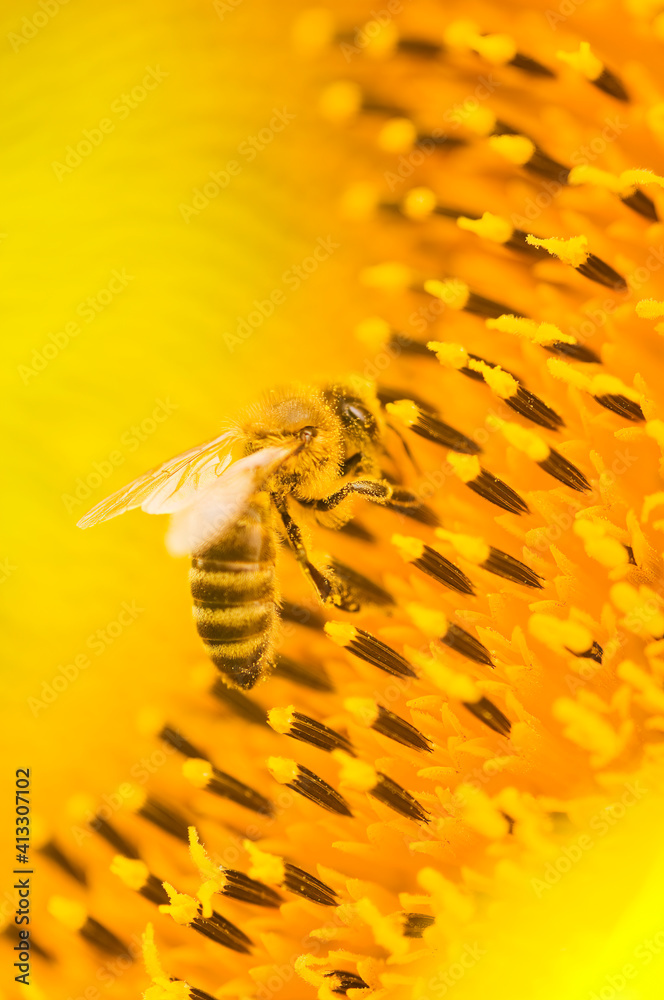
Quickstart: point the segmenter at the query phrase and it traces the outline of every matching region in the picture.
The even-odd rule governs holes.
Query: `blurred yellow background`
[[[334,193],[334,150],[323,155],[311,87],[290,55],[291,8],[264,0],[225,3],[135,0],[102,4],[45,0],[2,5],[2,60],[4,195],[0,225],[4,346],[2,405],[7,448],[1,573],[7,655],[4,670],[3,747],[19,765],[35,767],[36,788],[48,785],[56,799],[81,785],[98,785],[95,762],[104,759],[104,784],[112,784],[118,770],[113,749],[150,691],[178,690],[199,647],[190,620],[185,561],[172,561],[162,548],[165,520],[136,513],[82,533],[74,523],[89,507],[154,464],[218,432],[221,422],[268,385],[296,378],[313,379],[333,369],[338,350],[350,342],[344,301],[327,291],[340,286],[351,261],[343,235],[324,208]],[[299,267],[317,246],[326,246],[313,274]],[[319,334],[323,311],[327,329],[339,330],[333,342]],[[124,603],[143,610],[123,613]]]

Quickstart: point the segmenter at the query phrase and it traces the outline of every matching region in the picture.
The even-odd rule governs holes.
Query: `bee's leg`
[[[299,526],[290,514],[285,500],[273,496],[274,503],[281,518],[289,543],[296,558],[306,575],[313,585],[323,603],[334,605],[348,611],[359,611],[359,606],[356,599],[352,597],[348,588],[343,582],[332,574],[331,578],[327,577],[310,562]]]
[[[408,494],[415,502],[415,497],[407,491],[401,490],[396,490],[385,481],[363,480],[358,480],[347,484],[328,497],[316,501],[311,505],[317,510],[329,511],[337,506],[351,494],[356,493],[374,502],[385,503],[395,498],[396,494]],[[406,502],[400,498],[401,503]]]
[[[310,561],[305,547],[300,528],[290,514],[285,499],[273,497],[273,501],[282,521],[291,548],[297,560],[318,593],[320,598],[324,603],[329,601],[332,594],[332,585],[327,579]]]

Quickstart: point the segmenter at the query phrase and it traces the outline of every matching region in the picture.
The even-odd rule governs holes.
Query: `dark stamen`
[[[212,917],[208,919],[201,917],[195,917],[190,926],[199,932],[217,943],[237,952],[248,954],[253,943],[247,935],[225,918],[216,912],[213,912]]]
[[[655,204],[642,190],[636,189],[632,194],[621,198],[622,202],[637,213],[652,221],[660,221]]]
[[[421,557],[413,561],[413,565],[440,583],[461,593],[473,596],[475,592],[471,580],[455,565],[431,547],[425,545]]]
[[[68,857],[52,839],[40,848],[40,852],[56,864],[65,872],[82,885],[87,885],[87,877],[84,869],[77,864]]]
[[[570,172],[570,168],[568,168],[554,160],[537,147],[530,160],[524,165],[526,169],[548,179],[556,181],[562,186],[567,185]]]
[[[605,67],[597,78],[591,82],[599,89],[618,100],[625,102],[629,102],[629,95],[620,79],[611,71]]]
[[[246,903],[271,908],[278,908],[282,901],[282,897],[272,888],[259,881],[252,879],[241,871],[229,870],[223,870],[226,882],[222,890],[223,894]]]
[[[137,812],[141,816],[175,838],[187,844],[189,843],[188,828],[192,823],[180,814],[152,798],[147,798],[144,804]]]
[[[348,737],[301,713],[293,712],[293,721],[288,735],[293,738],[310,744],[328,752],[338,749],[342,749],[351,756],[355,756],[355,751]]]
[[[249,723],[257,725],[267,725],[267,713],[263,707],[238,690],[229,688],[220,676],[215,682],[211,694],[238,716]],[[196,756],[206,759],[206,754],[197,754]]]
[[[489,651],[481,642],[461,627],[455,624],[449,624],[447,631],[439,641],[468,659],[478,663],[494,667]]]
[[[546,404],[539,398],[520,384],[516,393],[503,401],[516,412],[535,423],[550,430],[558,431],[565,424],[558,413]]]
[[[511,729],[511,723],[507,717],[488,699],[483,697],[478,702],[464,702],[464,707],[474,715],[478,719],[494,731],[504,736],[509,736]]]
[[[390,778],[378,771],[378,781],[375,787],[370,792],[371,796],[405,817],[421,822],[429,822],[430,817],[420,804],[404,789]]]
[[[537,463],[542,469],[552,476],[572,489],[579,491],[589,490],[591,488],[589,483],[584,474],[575,466],[554,449],[551,449],[549,456],[544,461]]]
[[[616,271],[594,254],[590,253],[585,263],[577,267],[576,270],[586,277],[606,287],[619,291],[625,291],[628,287],[625,279]]]
[[[346,996],[349,989],[369,989],[368,984],[359,976],[353,973],[339,970],[324,973],[324,977],[338,977],[339,985],[331,988],[331,992],[339,995]]]
[[[542,588],[541,578],[523,563],[506,553],[491,547],[489,556],[481,565],[486,570],[513,582],[536,588]]]
[[[534,59],[521,53],[517,53],[514,58],[507,63],[531,75],[541,77],[555,78],[555,72]]]
[[[434,917],[430,915],[416,913],[404,913],[402,917],[403,923],[403,933],[404,937],[413,938],[421,938],[428,927],[432,926],[435,921]]]
[[[337,904],[337,893],[330,887],[309,873],[287,862],[284,866],[285,873],[283,884],[286,889],[305,898],[322,905],[333,906]]]
[[[298,765],[298,774],[295,780],[286,786],[289,787],[325,810],[347,816],[353,815],[345,799],[331,786],[308,768]]]
[[[483,468],[479,476],[466,483],[469,488],[485,499],[507,511],[517,514],[530,513],[529,508],[523,499],[509,486]]]
[[[356,636],[347,647],[350,652],[369,663],[395,676],[406,676],[415,677],[416,673],[405,659],[384,643],[362,629],[356,629]]]
[[[82,937],[91,944],[100,950],[113,955],[120,956],[132,962],[133,958],[125,944],[110,931],[92,917],[88,917],[85,923],[79,932]]]
[[[119,833],[101,816],[97,815],[90,823],[90,827],[112,846],[116,852],[128,858],[136,860],[140,858],[137,848],[128,841]]]
[[[598,664],[602,664],[603,651],[602,647],[594,640],[591,648],[581,653],[573,653],[578,658],[584,658],[591,659]]]
[[[471,291],[464,307],[464,311],[486,318],[496,318],[502,315],[510,314],[523,318],[523,314],[505,305],[476,294]]]
[[[154,875],[150,874],[146,883],[140,888],[139,893],[155,905],[168,905],[171,900],[161,881]]]
[[[179,733],[170,726],[165,725],[159,734],[159,737],[170,746],[188,758],[201,758],[205,759],[205,753],[196,748]]]
[[[410,426],[410,430],[416,434],[434,443],[463,454],[477,454],[482,452],[482,448],[474,441],[459,431],[435,417],[425,412],[420,412],[417,422]]]
[[[371,727],[377,732],[403,745],[416,750],[431,752],[433,748],[429,740],[415,727],[407,721],[379,704],[378,709],[378,715]]]
[[[635,422],[640,421],[645,421],[645,416],[639,404],[620,394],[610,394],[594,397],[598,403],[608,409],[625,419]]]
[[[317,691],[331,692],[335,690],[334,686],[322,664],[318,664],[310,666],[280,655],[277,659],[272,676],[284,678],[298,685]]]
[[[376,583],[364,576],[356,570],[333,558],[330,565],[333,576],[342,582],[352,595],[356,597],[361,605],[369,604],[381,607],[386,607],[394,605],[394,600],[390,594]]]
[[[280,607],[282,618],[305,627],[313,629],[322,629],[324,619],[315,611],[303,605],[291,602],[287,600],[282,600]]]
[[[207,790],[215,794],[228,799],[250,810],[266,816],[273,816],[273,805],[270,800],[254,789],[213,766],[213,775],[206,786]]]
[[[544,346],[546,350],[552,353],[568,357],[579,362],[588,363],[600,363],[601,359],[595,352],[583,345],[578,343],[572,344],[561,342],[555,342]]]

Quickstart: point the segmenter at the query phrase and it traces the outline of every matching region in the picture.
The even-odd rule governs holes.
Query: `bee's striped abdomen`
[[[275,548],[270,512],[256,503],[233,527],[206,552],[192,560],[190,582],[194,605],[194,618],[198,632],[210,657],[231,685],[246,689],[251,688],[270,665],[273,635],[277,619],[276,601]]]

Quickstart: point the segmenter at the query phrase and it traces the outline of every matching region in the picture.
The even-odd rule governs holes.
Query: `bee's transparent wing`
[[[221,474],[231,462],[230,449],[237,435],[228,431],[212,440],[194,447],[146,473],[97,504],[77,522],[79,527],[85,528],[138,507],[149,513],[171,513],[193,503],[197,493]]]
[[[222,475],[199,492],[193,504],[176,512],[173,517],[166,538],[166,545],[170,555],[201,555],[213,545],[238,519],[246,510],[254,495],[262,489],[267,479],[293,452],[296,446],[264,448],[237,461],[224,471]]]

